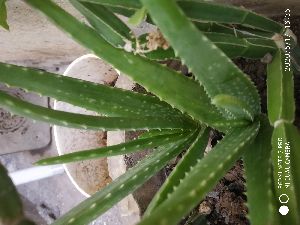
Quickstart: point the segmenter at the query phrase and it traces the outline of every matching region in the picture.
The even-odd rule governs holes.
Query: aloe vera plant
[[[146,131],[139,138],[125,143],[99,149],[93,149],[40,160],[36,164],[42,165],[66,163],[82,160],[130,153],[148,148],[155,148],[154,152],[123,175],[55,221],[55,225],[75,224],[80,225],[87,224],[99,216],[127,195],[133,192],[181,152],[186,150],[183,156],[152,201],[139,224],[144,225],[175,225],[196,206],[240,157],[244,160],[250,224],[254,225],[287,224],[300,224],[299,212],[300,208],[300,169],[297,163],[300,159],[299,146],[299,133],[293,124],[295,107],[293,92],[293,74],[283,70],[284,56],[282,44],[273,38],[291,32],[281,24],[247,10],[230,6],[194,0],[140,0],[69,0],[84,15],[91,26],[82,23],[50,0],[25,0],[28,4],[45,14],[54,24],[67,33],[75,40],[144,87],[152,95],[136,93],[33,69],[4,63],[0,63],[0,82],[9,86],[18,87],[100,113],[103,116],[89,116],[59,111],[40,107],[0,92],[0,105],[13,113],[57,125],[82,129],[109,130],[141,130]],[[257,90],[251,79],[234,64],[231,58],[241,57],[259,59],[270,53],[274,58],[268,66],[268,115],[262,114],[260,106],[261,101]],[[162,46],[152,49],[148,46],[149,36],[135,37],[129,27],[113,13],[131,16],[129,22],[136,25],[145,20],[158,27],[168,48]],[[288,173],[290,177],[289,186],[284,189],[278,186],[279,173],[278,162],[278,139],[289,146],[291,167]],[[193,77],[189,78],[156,62],[164,59],[177,59],[187,66]],[[204,153],[211,129],[216,129],[226,135],[206,156]],[[287,205],[290,210],[287,216],[280,216],[277,211],[281,204],[277,197],[282,194],[287,194],[291,198]],[[3,26],[6,16],[6,11],[0,16]]]

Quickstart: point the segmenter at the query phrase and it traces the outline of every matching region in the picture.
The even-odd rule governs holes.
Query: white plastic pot
[[[81,161],[62,165],[46,166],[39,166],[18,171],[9,174],[15,185],[18,185],[42,179],[66,172],[71,181],[78,191],[86,197],[89,197],[96,192],[107,185],[110,182],[126,172],[126,166],[123,156],[116,156],[112,157]],[[125,142],[125,132],[121,131],[117,131],[107,132],[107,143],[105,140],[106,133],[102,131],[96,131],[75,129],[58,126],[54,126],[53,131],[58,154],[61,155],[73,152],[103,147],[107,145],[114,145]],[[102,60],[94,55],[88,54],[80,57],[73,61],[68,67],[64,73],[64,75],[101,84],[110,84],[115,82],[116,87],[130,90],[134,87],[134,83]],[[140,220],[140,211],[138,205],[131,194],[117,204],[116,217],[120,218],[123,225],[129,225],[134,224]],[[58,110],[90,115],[98,115],[97,113],[63,102],[54,100],[54,109]]]

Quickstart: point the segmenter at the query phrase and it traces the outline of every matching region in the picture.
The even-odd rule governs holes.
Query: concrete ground
[[[55,220],[85,199],[85,197],[77,190],[75,188],[65,173],[51,177],[18,186],[18,190],[23,198],[25,206],[25,210],[31,218],[33,218],[38,225],[50,224]],[[19,152],[0,156],[1,163],[11,172],[31,167],[34,162],[42,158],[57,155],[55,143],[52,141],[48,146],[42,149],[29,151]],[[113,208],[92,224],[103,225],[117,225],[121,224],[118,218],[119,213],[117,208]]]

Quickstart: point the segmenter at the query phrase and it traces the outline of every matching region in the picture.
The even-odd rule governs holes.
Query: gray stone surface
[[[85,198],[74,186],[69,179],[67,175],[64,172],[63,174],[54,176],[46,179],[41,180],[18,186],[19,193],[23,196],[27,213],[32,218],[40,225],[49,224],[58,218],[85,199]],[[43,149],[32,151],[27,151],[4,155],[0,156],[0,162],[11,172],[31,167],[34,162],[42,158],[57,155],[56,147],[53,141],[50,145]],[[93,223],[95,225],[120,225],[117,208],[113,208],[106,213]]]
[[[9,112],[5,110],[0,108],[0,144],[1,142],[0,154],[10,153],[20,151],[27,150],[31,150],[43,148],[49,144],[51,139],[50,132],[50,127],[48,124],[39,122],[34,122],[31,120],[17,115],[13,115]],[[9,93],[13,96],[18,98],[44,107],[48,107],[48,97],[41,97],[35,94],[31,93],[27,93],[21,89],[13,88],[9,88],[0,83],[0,90]]]

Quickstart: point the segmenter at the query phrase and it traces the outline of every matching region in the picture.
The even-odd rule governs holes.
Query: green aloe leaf
[[[160,47],[155,50],[143,53],[143,55],[147,57],[148,59],[161,61],[170,59],[174,59],[179,58],[175,56],[174,50],[170,47],[166,50]]]
[[[138,138],[140,139],[144,139],[152,137],[164,135],[175,134],[180,133],[181,131],[174,129],[167,129],[161,130],[161,129],[159,130],[151,130],[140,135],[139,136]]]
[[[17,191],[7,173],[6,169],[0,164],[0,217],[0,224],[8,224],[18,220],[23,214],[22,209],[22,205],[21,200],[18,195]]]
[[[285,120],[290,122],[294,121],[295,114],[294,89],[293,75],[291,71],[285,70],[285,57],[283,51],[279,50],[274,57],[272,61],[267,68],[267,94],[268,116],[271,124],[274,124],[276,127],[276,122],[279,122],[281,120]]]
[[[261,123],[261,127],[259,132],[256,138],[252,144],[246,149],[244,157],[244,162],[246,181],[247,193],[247,204],[249,212],[248,217],[252,225],[272,224],[274,209],[274,198],[273,194],[272,173],[272,169],[271,152],[272,148],[271,143],[272,130],[266,118]],[[265,213],[260,213],[263,211]]]
[[[300,190],[299,186],[300,182],[299,175],[299,161],[300,157],[299,150],[300,145],[299,141],[300,136],[298,131],[292,124],[283,121],[276,123],[272,137],[272,143],[273,151],[272,156],[274,167],[273,172],[275,184],[276,201],[278,208],[281,206],[286,206],[290,209],[287,215],[279,215],[281,225],[300,224],[299,209],[300,211]],[[288,199],[288,202],[285,201]]]
[[[179,138],[180,140],[185,133],[178,133],[167,135],[161,135],[147,138],[139,139],[120,144],[117,145],[104,147],[95,149],[80,151],[63,155],[61,156],[54,157],[43,159],[34,164],[40,165],[59,164],[85,160],[103,157],[108,157],[118,155],[122,155],[142,150],[148,148],[152,148],[178,141]]]
[[[216,105],[216,106],[220,108],[224,108],[224,109],[234,113],[234,114],[249,120],[253,121],[254,119],[250,112],[251,112],[251,110],[247,104],[241,100],[233,96],[224,94],[218,94],[220,95],[216,95],[212,100],[212,103]]]
[[[205,149],[208,143],[209,129],[205,128],[202,128],[194,142],[189,148],[181,160],[176,166],[165,182],[156,194],[147,208],[146,213],[145,211],[144,216],[148,216],[163,202],[167,199],[169,194],[173,192],[175,188],[179,185],[181,181],[194,165],[203,157]]]
[[[0,27],[1,25],[4,29],[9,30],[9,26],[7,22],[7,13],[6,6],[5,4],[6,0],[0,0]]]
[[[37,8],[44,13],[59,27],[70,34],[72,37],[84,46],[94,51],[94,53],[111,64],[125,74],[129,76],[135,81],[143,86],[149,91],[153,93],[163,100],[185,113],[185,112],[194,118],[213,127],[223,130],[231,126],[243,126],[249,122],[242,120],[226,120],[211,103],[210,100],[198,83],[157,63],[140,56],[113,47],[109,44],[90,28],[79,21],[52,2],[48,0],[43,1],[35,0],[27,0],[28,3]]]
[[[230,24],[226,24],[211,22],[207,22],[193,21],[196,27],[200,30],[204,32],[208,32],[233,35],[236,37],[245,38],[259,38],[270,39],[274,36],[274,32],[268,32],[255,29],[247,28],[243,27],[233,26]]]
[[[176,1],[188,18],[193,21],[206,22],[213,22],[229,24],[237,24],[245,26],[245,27],[254,28],[274,33],[282,33],[284,30],[284,26],[272,20],[245,9],[223,4],[219,4],[215,3],[207,2],[200,0],[192,1],[188,0],[176,0]],[[136,10],[140,9],[142,6],[139,1],[135,0],[81,0],[99,4],[121,8]]]
[[[273,151],[272,156],[274,167],[274,172],[273,172],[275,184],[276,202],[278,206],[286,205],[290,210],[288,214],[284,216],[280,216],[280,224],[286,225],[289,224],[300,224],[300,218],[298,214],[300,205],[299,186],[299,166],[298,160],[300,159],[299,148],[299,134],[296,128],[292,125],[295,115],[294,85],[292,72],[285,68],[285,56],[281,49],[276,54],[272,61],[268,66],[267,71],[267,85],[268,115],[270,122],[274,127],[272,142]],[[280,196],[283,196],[281,200],[285,201],[288,195],[289,201],[283,204],[279,201]]]
[[[129,18],[128,23],[136,26],[140,24],[142,22],[143,22],[147,15],[147,12],[145,8],[143,6],[142,8],[138,10]]]
[[[71,0],[72,5],[86,17],[89,22],[102,37],[110,43],[116,47],[124,48],[126,44],[131,42],[132,38],[131,31],[125,23],[123,22],[108,9],[98,4],[94,4],[87,2],[82,2],[78,0]]]
[[[270,39],[260,38],[249,37],[245,38],[236,37],[233,35],[216,33],[214,32],[203,32],[207,37],[230,58],[242,57],[246,58],[259,59],[263,57],[268,53],[273,54],[277,51],[277,47],[274,41]]]
[[[24,218],[22,203],[17,191],[15,187],[14,186],[12,181],[8,175],[6,170],[2,165],[0,162],[0,224],[7,225],[14,225],[12,224],[21,225],[34,225],[34,223],[33,223],[28,220]]]
[[[69,77],[29,68],[16,66],[15,65],[0,63],[0,82],[1,82],[10,86],[20,87],[28,91],[36,92],[36,93],[54,98],[58,100],[62,101],[110,116],[120,116],[124,117],[141,116],[157,116],[155,115],[165,116],[182,115],[178,110],[174,110],[171,106],[161,101],[156,97],[141,94],[130,91],[115,88]]]
[[[260,59],[264,57],[268,53],[275,54],[278,49],[274,41],[270,39],[258,38],[242,38],[229,34],[225,34],[213,32],[204,32],[205,35],[221,50],[229,57],[232,58],[241,57],[255,59]],[[173,59],[177,58],[175,55],[174,50],[170,47],[166,50],[159,48],[150,52],[145,53],[146,57],[153,60],[160,60]]]
[[[151,225],[155,224],[166,225],[176,225],[181,219],[184,216],[191,210],[204,198],[206,193],[213,188],[213,187],[222,176],[232,167],[234,163],[243,153],[245,149],[254,139],[260,127],[259,122],[256,122],[245,128],[237,128],[229,133],[215,146],[213,150],[209,153],[193,167],[190,170],[177,188],[170,194],[168,198],[149,215],[143,218],[139,225]]]
[[[291,163],[292,167],[291,168],[293,176],[293,180],[295,191],[297,205],[298,209],[297,209],[299,213],[300,207],[300,164],[299,166],[300,158],[300,134],[298,128],[296,127],[292,124],[283,124],[284,127],[287,140],[288,141],[290,142],[291,156]]]
[[[97,4],[99,4],[107,6],[123,8],[129,9],[133,9],[137,10],[141,8],[142,7],[139,1],[137,0],[125,0],[127,1],[121,0],[81,0],[79,1],[85,2],[89,2]]]
[[[114,13],[128,17],[131,17],[135,12],[135,10],[126,8],[119,7],[109,6],[104,6],[113,12]]]
[[[103,189],[84,201],[53,223],[53,225],[63,225],[67,224],[72,225],[85,225],[92,221],[126,196],[134,191],[167,164],[167,162],[180,153],[185,146],[191,142],[195,135],[187,135],[179,141],[160,147],[151,154],[141,161],[135,166],[122,175]]]
[[[139,129],[143,130],[152,129],[176,128],[177,129],[190,129],[196,126],[193,121],[188,119],[184,119],[180,117],[136,117],[132,118],[126,117],[105,117],[85,115],[66,112],[54,110],[38,106],[24,101],[0,91],[0,105],[4,108],[11,112],[19,115],[46,122],[52,124],[74,128],[84,129],[105,130],[135,130]]]
[[[221,23],[230,24],[237,24],[252,28],[260,29],[260,30],[277,33],[282,33],[284,30],[284,26],[272,20],[245,9],[232,6],[225,4],[220,4],[202,1],[188,1],[185,0],[181,1],[177,1],[183,12],[193,21],[198,21],[202,22],[204,21]]]
[[[245,113],[244,115],[237,114],[229,108],[221,111],[226,115],[229,110],[229,119],[232,115],[237,118],[244,118],[251,114],[252,119],[256,115],[260,113],[260,99],[257,90],[247,75],[246,75],[214,44],[187,19],[175,2],[166,0],[141,0],[149,12],[151,16],[173,48],[176,54],[181,58],[182,62],[188,66],[190,70],[204,87],[210,98],[213,98],[218,95],[225,94],[239,99],[249,106],[250,111],[249,112],[244,109]]]

